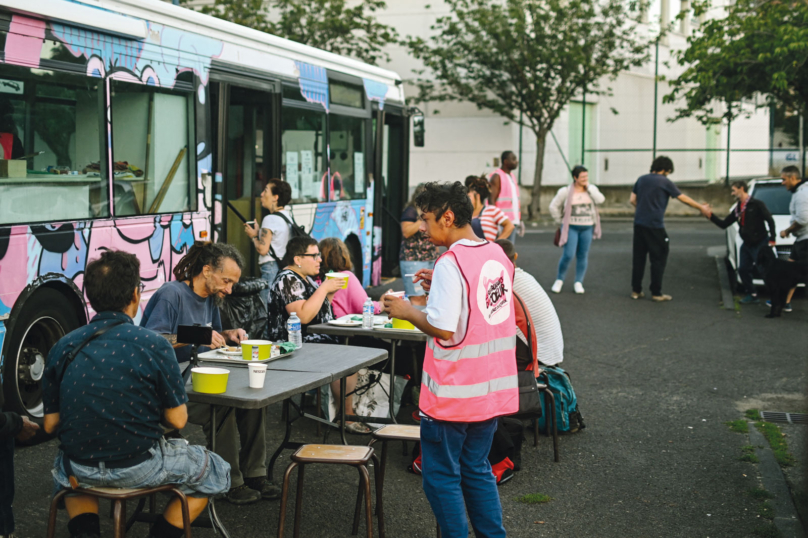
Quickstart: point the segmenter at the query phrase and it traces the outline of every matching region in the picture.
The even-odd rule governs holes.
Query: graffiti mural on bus
[[[175,214],[120,221],[115,226],[109,221],[88,221],[70,222],[53,225],[21,225],[0,229],[0,316],[8,314],[24,289],[48,274],[60,274],[72,280],[78,289],[83,291],[83,277],[86,264],[106,250],[121,250],[137,255],[141,265],[141,278],[149,291],[155,290],[171,278],[170,270],[193,243],[196,236],[195,227],[204,226],[205,220],[194,223],[190,214]]]

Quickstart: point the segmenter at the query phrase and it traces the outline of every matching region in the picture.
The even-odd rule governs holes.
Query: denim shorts
[[[198,445],[189,445],[185,439],[161,439],[158,444],[151,448],[152,458],[135,466],[125,468],[107,469],[102,462],[98,467],[81,465],[71,462],[71,467],[80,487],[102,487],[139,488],[154,487],[167,484],[176,484],[184,494],[196,497],[208,497],[227,492],[230,488],[230,465],[219,456]],[[63,489],[71,488],[63,463],[64,453],[60,450],[56,457],[52,473],[54,480],[54,495]]]

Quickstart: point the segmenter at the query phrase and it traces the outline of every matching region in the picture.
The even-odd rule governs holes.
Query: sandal
[[[372,430],[368,426],[363,423],[359,422],[346,423],[345,428],[347,432],[355,434],[359,434],[364,435],[372,433]]]

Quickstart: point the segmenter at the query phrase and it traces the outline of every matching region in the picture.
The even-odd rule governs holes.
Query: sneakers
[[[672,300],[672,296],[663,294],[663,295],[656,296],[652,296],[652,301],[657,302],[661,302],[668,301]]]
[[[644,293],[640,291],[641,292],[631,292],[631,298],[634,300],[640,299],[644,297],[645,297]]]
[[[250,478],[245,478],[245,485],[249,488],[260,493],[261,498],[272,500],[279,499],[281,496],[281,489],[277,486],[273,485],[265,476],[260,477]]]
[[[563,281],[561,280],[556,280],[552,286],[550,290],[554,293],[560,293],[563,286]]]
[[[759,300],[756,295],[749,294],[740,300],[741,305],[742,304],[755,304],[759,303]]]
[[[235,505],[245,505],[254,503],[259,501],[262,495],[260,491],[257,491],[251,488],[246,483],[237,487],[231,488],[226,495],[227,501]]]
[[[584,294],[585,292],[584,288],[581,282],[575,282],[574,285],[574,292],[577,294]]]
[[[793,311],[791,303],[787,303],[784,305],[783,312],[792,313]],[[765,304],[767,307],[771,307],[771,300],[767,300]]]

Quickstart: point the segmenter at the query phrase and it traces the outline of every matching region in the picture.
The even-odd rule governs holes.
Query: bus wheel
[[[6,337],[3,389],[5,399],[4,410],[28,415],[31,419],[41,424],[44,413],[42,394],[42,381],[46,359],[50,350],[59,339],[79,326],[74,307],[64,295],[53,289],[43,288],[36,292],[27,300],[20,314],[15,321],[11,334]]]

